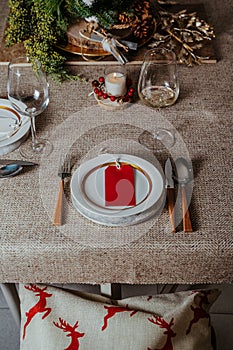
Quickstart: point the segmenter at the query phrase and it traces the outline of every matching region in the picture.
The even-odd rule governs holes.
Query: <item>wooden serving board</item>
[[[62,54],[67,56],[67,64],[70,65],[102,65],[111,64],[117,60],[111,55],[104,55],[100,57],[86,57],[86,61],[82,56],[81,53],[77,51],[77,48],[69,44],[69,50],[59,50]],[[207,21],[208,22],[208,18],[203,4],[189,4],[185,5],[177,4],[175,5],[166,6],[166,10],[173,12],[177,12],[186,9],[188,13],[196,12],[198,17]],[[18,44],[8,48],[5,47],[3,38],[0,44],[0,63],[9,62],[12,57],[18,56],[25,53],[24,49],[23,44]],[[203,63],[210,63],[212,64],[217,62],[217,59],[214,47],[214,40],[206,41],[198,52],[198,55],[205,57],[210,57],[206,60],[203,60]],[[131,51],[126,55],[129,61],[128,65],[129,64],[141,64],[143,60],[145,53],[148,49],[149,42],[139,48],[136,52]]]

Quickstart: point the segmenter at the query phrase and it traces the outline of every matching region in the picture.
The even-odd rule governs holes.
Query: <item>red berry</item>
[[[129,97],[128,96],[124,96],[123,101],[124,102],[128,102],[129,101]]]
[[[133,92],[130,92],[129,90],[128,95],[130,97],[132,97],[133,96]]]
[[[110,99],[113,103],[116,99],[116,97],[114,96],[110,96]]]
[[[99,82],[97,80],[93,80],[92,83],[93,88],[94,87],[98,87],[99,86]]]
[[[95,94],[98,94],[99,93],[99,89],[97,88],[95,88],[94,91]]]
[[[101,96],[99,97],[103,96],[104,92],[103,94],[103,91],[100,90],[98,93],[98,96]]]
[[[108,97],[108,96],[105,92],[102,97],[105,99],[109,98]]]
[[[135,89],[131,87],[129,90],[129,92],[135,93],[133,92],[135,92]]]
[[[103,83],[105,79],[103,79],[105,78],[101,76],[100,78],[99,76],[99,82],[102,83]]]

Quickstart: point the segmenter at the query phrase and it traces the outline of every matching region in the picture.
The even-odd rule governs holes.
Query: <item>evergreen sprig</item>
[[[67,27],[70,23],[78,18],[85,18],[93,16],[97,18],[100,25],[106,28],[110,28],[113,24],[117,22],[118,14],[123,11],[126,11],[137,0],[96,0],[89,6],[82,0],[9,0],[10,13],[8,19],[9,25],[5,31],[5,42],[7,47],[17,43],[23,42],[28,56],[33,62],[33,58],[37,58],[41,63],[45,71],[55,79],[61,81],[64,79],[76,79],[79,77],[70,75],[65,68],[66,57],[60,54],[56,47],[59,42],[65,40]]]
[[[8,17],[8,26],[5,32],[5,38],[6,46],[8,46],[19,43],[23,41],[30,36],[31,26],[30,20],[31,14],[31,5],[29,1],[21,0],[9,0],[9,6],[11,10],[10,14]]]
[[[59,53],[56,48],[57,43],[64,37],[64,27],[67,28],[68,23],[63,18],[61,26],[61,19],[59,19],[49,11],[46,11],[43,0],[35,0],[31,1],[27,0],[10,0],[9,4],[11,11],[8,21],[9,25],[5,32],[5,40],[6,46],[10,46],[16,43],[23,42],[25,47],[27,56],[32,60],[36,57],[41,63],[43,68],[48,75],[51,75],[54,80],[59,81],[70,79],[76,79],[79,77],[70,75],[65,68],[66,57]]]
[[[86,18],[92,16],[91,11],[89,6],[85,4],[82,0],[66,0],[66,4],[65,6],[67,10],[68,13],[75,18]]]
[[[137,0],[123,0],[115,1],[117,0],[112,1],[106,0],[94,0],[91,6],[86,5],[83,0],[67,0],[67,10],[72,14],[81,18],[87,18],[93,16],[97,18],[100,25],[107,29],[109,29],[117,20],[118,14],[123,11],[127,11],[132,5]]]

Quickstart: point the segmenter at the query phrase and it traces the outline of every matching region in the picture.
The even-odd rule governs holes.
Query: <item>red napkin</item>
[[[135,206],[136,204],[135,196],[134,177],[134,170],[132,166],[128,165],[121,165],[118,169],[116,165],[112,166],[108,166],[105,171],[105,206]]]

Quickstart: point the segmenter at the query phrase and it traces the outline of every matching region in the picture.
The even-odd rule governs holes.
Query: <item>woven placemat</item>
[[[96,224],[82,217],[74,208],[70,200],[69,180],[66,185],[65,224],[58,229],[51,225],[59,181],[57,174],[60,155],[72,152],[75,158],[73,170],[86,159],[95,156],[104,148],[108,148],[110,153],[118,151],[123,147],[129,152],[152,160],[155,155],[162,167],[168,154],[172,157],[181,156],[190,157],[189,151],[182,135],[186,127],[176,130],[164,115],[140,105],[134,104],[127,111],[111,112],[101,110],[95,106],[82,108],[77,112],[67,117],[64,121],[49,127],[49,138],[55,148],[50,157],[43,160],[38,168],[14,178],[0,183],[2,196],[1,215],[2,280],[18,280],[57,282],[63,283],[80,282],[98,283],[106,281],[132,283],[174,282],[187,283],[230,279],[232,270],[232,241],[229,235],[229,231],[223,223],[230,213],[227,203],[228,199],[218,184],[217,178],[223,178],[227,175],[219,164],[220,158],[212,158],[216,146],[206,134],[206,129],[214,136],[219,129],[214,125],[210,128],[210,115],[205,116],[203,110],[199,118],[191,112],[187,117],[196,119],[191,138],[192,152],[198,145],[198,139],[202,138],[201,149],[206,150],[205,157],[198,155],[192,159],[195,171],[195,178],[191,209],[194,230],[193,234],[185,234],[180,227],[175,235],[171,233],[168,211],[165,208],[159,216],[135,226],[110,228]],[[175,131],[176,143],[170,150],[159,144],[154,149],[155,154],[145,145],[134,146],[144,130],[151,130],[160,127]],[[181,218],[180,197],[177,201],[178,222]],[[212,177],[211,166],[215,169],[216,181]]]

